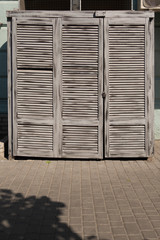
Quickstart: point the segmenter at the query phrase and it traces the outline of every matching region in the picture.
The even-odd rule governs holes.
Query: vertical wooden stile
[[[61,37],[62,31],[62,22],[61,18],[55,18],[55,30],[53,36],[53,48],[54,52],[53,69],[54,78],[53,79],[54,83],[54,87],[53,92],[54,92],[53,97],[54,119],[55,122],[54,127],[54,136],[53,134],[54,140],[54,146],[55,150],[54,157],[59,157],[61,156],[62,148],[62,142],[61,117],[62,114],[61,111],[62,106],[61,108],[62,100],[61,102],[62,92],[61,88],[62,70],[62,48],[61,41],[62,35]]]
[[[153,132],[154,126],[154,83],[154,19],[152,18],[148,18],[150,19],[146,19],[146,103],[147,101],[146,107],[147,119],[146,124],[146,128],[148,136],[147,141],[147,156],[151,156],[153,154],[154,148],[153,149],[154,143],[154,136]]]
[[[16,19],[14,16],[12,19],[12,69],[13,87],[12,89],[13,93],[13,155],[16,156],[17,150],[17,104],[16,100],[17,96],[17,80],[16,82],[17,76],[17,57],[16,59],[17,53],[17,37],[16,30],[17,26]]]
[[[103,71],[104,65],[103,58],[104,60],[103,53],[103,42],[104,44],[103,37],[103,19],[100,19],[99,22],[99,51],[98,68],[98,94],[100,99],[101,98],[102,99],[103,85]],[[102,100],[99,99],[99,130],[98,134],[99,138],[98,137],[99,153],[99,157],[100,155],[102,159],[103,157],[103,131],[104,127],[103,122],[103,107],[104,103],[103,100]]]
[[[104,92],[106,93],[106,97],[104,103],[104,138],[104,153],[105,157],[109,157],[109,97],[108,99],[109,93],[109,37],[108,39],[109,33],[109,29],[108,18],[104,18],[104,81]]]
[[[13,156],[12,145],[12,133],[13,129],[12,124],[13,123],[12,116],[12,82],[12,35],[11,37],[12,31],[12,24],[11,19],[7,19],[7,56],[8,60],[7,64],[8,68],[8,157],[10,160]]]

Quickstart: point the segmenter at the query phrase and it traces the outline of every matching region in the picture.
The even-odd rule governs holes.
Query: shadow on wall
[[[7,113],[7,42],[1,46],[0,51],[0,113]]]
[[[0,69],[0,100],[3,99],[7,100],[7,42],[6,42],[1,46],[0,51],[0,64],[1,62]]]
[[[6,136],[8,135],[8,129],[7,112],[7,42],[5,42],[0,48],[0,139],[2,139]]]
[[[61,202],[57,202],[51,201],[51,199],[45,196],[38,198],[35,196],[25,197],[20,193],[15,194],[10,190],[2,189],[0,192],[0,239],[8,239],[25,240],[38,240],[42,239],[55,240],[83,240],[80,235],[76,233],[65,223],[61,222],[61,215],[63,215],[63,210],[65,210],[65,204]],[[98,239],[94,236],[90,236],[84,239],[87,240],[95,240]],[[106,238],[102,240],[111,240]]]

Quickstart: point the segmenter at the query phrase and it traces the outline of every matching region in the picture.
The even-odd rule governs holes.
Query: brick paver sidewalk
[[[160,142],[155,142],[155,155],[152,161],[135,160],[133,161],[115,161],[111,160],[99,161],[41,161],[37,160],[25,161],[24,160],[14,161],[0,160],[0,239],[19,240],[45,240],[49,239],[64,240],[134,240],[160,240]]]

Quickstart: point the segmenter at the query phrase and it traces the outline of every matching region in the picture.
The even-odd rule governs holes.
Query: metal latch
[[[102,98],[106,98],[106,93],[104,91],[102,94]]]

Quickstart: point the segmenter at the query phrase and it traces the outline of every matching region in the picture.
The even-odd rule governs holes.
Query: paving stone
[[[158,237],[160,238],[160,228],[156,228],[158,229],[154,229]]]
[[[115,222],[119,221],[123,220],[122,219],[120,215],[116,214],[112,215],[114,214],[109,214],[109,217],[110,221],[117,221]]]
[[[72,224],[68,226],[70,227],[70,228],[72,232],[73,232],[77,234],[81,234],[82,236],[82,225],[80,224],[74,224],[76,225]]]
[[[27,233],[24,238],[24,240],[39,240],[39,235],[35,233]]]
[[[69,224],[81,224],[82,223],[82,219],[79,217],[71,217],[69,222],[71,223]]]
[[[97,225],[98,224],[109,224],[109,222],[108,218],[104,217],[106,218],[96,218]]]
[[[95,220],[95,219],[94,215],[90,214],[91,215],[83,215],[82,217],[84,222],[88,222],[91,221],[91,222]]]
[[[148,219],[141,218],[143,219],[137,219],[137,223],[138,223],[140,229],[143,230],[152,230],[153,228],[151,224]]]
[[[38,239],[39,240],[45,240],[43,239],[48,240],[54,239],[54,235],[50,234],[41,234]],[[63,235],[62,234],[62,236],[63,236]]]
[[[104,207],[99,207],[95,206],[94,208],[96,213],[102,213],[106,211],[106,208]]]
[[[90,239],[95,240],[99,240],[98,236],[92,235],[94,236],[86,235],[88,236],[84,236],[84,240],[89,240]]]
[[[16,235],[21,234],[25,234],[27,228],[27,224],[22,224],[24,223],[20,224],[22,223],[18,224],[15,224],[13,227],[11,232],[13,233],[11,234],[18,234]]]
[[[9,240],[24,240],[25,238],[25,236],[23,235],[18,235],[14,234],[16,235],[11,235],[9,238]],[[4,239],[5,239],[5,238],[4,237]]]
[[[81,207],[81,201],[79,200],[73,200],[70,202],[70,206],[73,207],[79,207],[77,208]]]
[[[148,219],[153,220],[160,221],[160,215],[152,215],[147,217],[150,218]]]
[[[113,227],[111,228],[113,235],[119,235],[126,234],[125,228],[123,227]]]
[[[79,208],[73,207],[75,208],[71,208],[70,211],[70,217],[79,217],[81,214],[81,209]]]
[[[128,239],[127,235],[117,235],[119,236],[114,236],[114,240],[128,240]]]
[[[157,237],[157,235],[155,231],[142,231],[142,233],[145,239],[156,239]]]
[[[123,226],[123,222],[121,221],[114,221],[110,222],[111,226],[114,227],[122,227]]]
[[[94,212],[94,209],[92,208],[82,208],[82,213],[83,215],[90,214],[88,215],[92,214],[93,216]]]
[[[99,238],[97,239],[102,240],[114,240],[112,233],[105,233],[102,232],[98,233]],[[88,240],[89,240],[89,239],[88,238]]]
[[[129,235],[132,234],[138,234],[140,231],[137,224],[135,223],[125,223],[124,225],[126,230]]]
[[[145,239],[141,236],[143,235],[134,235],[136,234],[128,236],[129,240],[147,240],[149,239]]]
[[[160,228],[160,221],[158,220],[159,221],[153,220],[151,222],[154,228]]]
[[[109,224],[99,224],[97,225],[98,231],[99,232],[111,232],[111,228]]]
[[[85,236],[96,236],[97,233],[96,232],[95,226],[90,227],[86,226],[83,227],[84,235]]]
[[[129,216],[131,215],[127,216],[123,216],[122,219],[124,223],[129,223],[136,222],[136,218],[133,216]]]
[[[29,234],[33,234],[31,233],[35,234],[33,233],[37,234],[40,233],[41,225],[37,223],[38,224],[29,224],[27,227],[26,233]]]
[[[91,226],[96,225],[96,222],[94,221],[90,221],[88,222],[82,222],[83,226],[89,227],[93,227]]]

